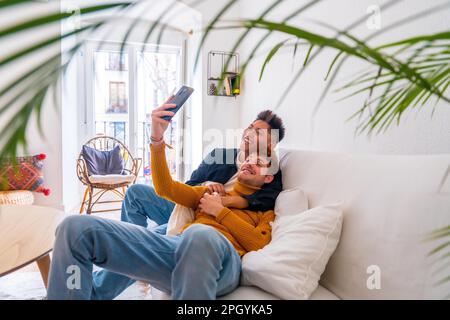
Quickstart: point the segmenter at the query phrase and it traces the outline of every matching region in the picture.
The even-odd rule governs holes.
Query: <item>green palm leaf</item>
[[[269,63],[272,58],[277,52],[286,42],[290,40],[291,39],[287,39],[283,41],[274,46],[269,53],[266,58],[263,64],[260,72],[259,81],[261,81],[263,74],[267,64]]]
[[[243,77],[249,64],[255,56],[258,50],[269,37],[272,33],[273,32],[269,30],[257,43],[252,49],[250,52],[249,56],[246,61],[242,66],[241,71],[241,76]],[[282,23],[285,23],[294,18],[305,11],[321,2],[323,0],[313,0],[300,7],[284,19],[283,19]],[[235,51],[238,47],[238,42],[233,46],[233,47]],[[264,18],[264,15],[262,15],[258,18],[260,19]]]
[[[196,69],[200,57],[201,49],[203,46],[208,36],[213,29],[216,24],[221,18],[224,15],[230,10],[233,5],[235,5],[238,0],[229,0],[222,8],[219,12],[211,21],[206,28],[206,29],[200,41],[200,44],[197,50],[196,56],[195,58],[194,69]]]
[[[13,34],[31,29],[41,27],[55,22],[59,22],[68,18],[74,15],[74,12],[64,12],[62,13],[56,13],[32,19],[16,25],[0,30],[0,38],[13,35]],[[117,3],[101,5],[83,8],[80,9],[80,15],[84,15],[96,12],[107,10],[114,8],[121,7],[125,7],[131,4],[131,2],[124,2],[120,3]]]
[[[252,29],[248,26],[245,31],[238,39],[234,44],[231,50],[231,52],[235,52],[239,47],[240,45],[248,35]],[[279,1],[275,1],[265,9],[262,13],[258,18],[258,19],[262,19],[265,17],[273,10],[285,0],[281,0]],[[232,55],[229,55],[226,60],[224,65],[223,72],[226,72],[232,59]],[[223,83],[224,75],[222,74],[220,78],[222,79],[218,82],[218,87],[222,87]],[[258,81],[261,81],[262,74],[264,70],[261,71],[260,80]],[[241,72],[241,77],[243,76],[243,72]],[[263,70],[265,67],[264,65]],[[279,49],[275,50],[276,51]]]
[[[426,242],[438,242],[438,245],[431,250],[428,254],[429,257],[436,257],[437,259],[433,263],[439,262],[439,266],[433,273],[434,277],[440,274],[445,271],[447,275],[442,278],[435,283],[436,286],[445,284],[450,282],[450,274],[448,274],[448,270],[450,254],[450,225],[440,228],[435,230],[425,235],[424,240]]]
[[[363,39],[363,41],[369,41],[383,34],[403,25],[420,20],[420,19],[448,8],[447,4],[441,4],[398,20],[384,27],[380,30]],[[333,84],[339,72],[344,64],[350,56],[345,55],[340,61],[331,76],[315,106],[312,115],[315,116]],[[385,11],[400,1],[391,1],[393,2],[388,2],[379,9]],[[346,31],[350,30],[355,27],[365,20],[359,19],[344,30]],[[371,105],[366,101],[363,105],[367,107],[357,111],[360,116],[364,115],[364,111]],[[360,134],[364,132],[364,130],[360,130],[361,126],[368,127],[362,123],[357,126],[354,134]],[[383,97],[372,100],[380,103],[385,100]],[[387,92],[391,89],[393,84],[388,84],[385,91]],[[409,49],[406,45],[402,50]],[[374,75],[372,79],[377,78]],[[353,116],[347,120],[353,119]],[[365,121],[371,118],[367,117]],[[397,53],[401,53],[400,49]],[[366,132],[369,134],[372,132]],[[374,70],[372,74],[376,71]],[[370,72],[366,74],[367,76]]]

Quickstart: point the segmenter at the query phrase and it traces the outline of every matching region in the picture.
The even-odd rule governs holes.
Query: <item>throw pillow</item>
[[[85,159],[89,175],[100,175],[119,174],[123,174],[124,165],[124,161],[122,156],[120,152],[120,148],[117,144],[112,150],[103,151],[97,150],[88,146],[84,145],[82,148],[82,154],[84,159]]]
[[[42,193],[47,196],[50,195],[50,189],[44,187],[44,182],[42,170],[43,166],[43,161],[46,157],[45,153],[40,155],[19,157],[15,158],[15,160],[8,158],[4,158],[0,160],[0,191],[17,190],[28,190],[40,193]]]
[[[242,285],[254,285],[283,299],[308,299],[317,287],[321,275],[324,271],[328,261],[337,246],[340,236],[343,217],[341,205],[333,205],[316,207],[301,213],[282,216],[277,216],[273,224],[272,233],[272,241],[262,249],[248,253],[243,257],[241,281]]]
[[[293,189],[283,190],[278,196],[275,203],[275,208],[276,216],[280,217],[282,216],[286,216],[299,213],[308,210],[308,200],[306,195],[304,191],[299,188],[291,188]]]

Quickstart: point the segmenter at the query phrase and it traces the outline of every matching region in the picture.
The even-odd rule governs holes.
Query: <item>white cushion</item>
[[[298,210],[296,214],[277,216],[273,224],[272,233],[272,241],[262,249],[248,253],[243,257],[241,283],[245,285],[252,285],[257,286],[266,291],[283,299],[308,299],[317,287],[320,277],[324,270],[329,259],[336,247],[340,236],[342,224],[342,216],[341,204],[331,205],[318,207],[302,212]]]
[[[302,212],[308,210],[308,200],[306,194],[299,188],[291,188],[293,189],[283,190],[278,196],[275,203],[275,208],[276,216],[285,216]]]
[[[111,174],[109,175],[93,175],[89,176],[89,179],[91,183],[107,184],[117,184],[127,182],[131,183],[135,178],[135,176],[133,175],[127,175]]]

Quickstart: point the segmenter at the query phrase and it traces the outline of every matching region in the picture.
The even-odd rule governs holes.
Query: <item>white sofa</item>
[[[316,291],[312,294],[311,299],[441,299],[450,294],[450,282],[439,286],[434,285],[438,280],[450,274],[449,267],[438,274],[432,273],[445,263],[427,255],[430,250],[437,246],[438,242],[424,242],[425,235],[432,230],[450,225],[450,155],[358,155],[325,152],[281,149],[280,154],[284,189],[300,187],[307,193],[310,208],[345,200],[343,228],[340,241],[336,250],[329,262]],[[255,287],[241,287],[221,299],[276,299],[278,298]],[[368,266],[377,266],[380,271],[380,288],[369,289],[367,283],[369,277],[374,276]],[[152,295],[157,299],[166,299],[166,295],[154,290]]]

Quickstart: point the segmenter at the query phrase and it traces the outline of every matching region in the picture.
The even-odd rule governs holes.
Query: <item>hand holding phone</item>
[[[166,103],[169,104],[175,104],[175,106],[176,107],[167,109],[167,111],[171,111],[175,114],[178,112],[187,100],[192,94],[194,90],[193,88],[183,85],[178,91],[178,92],[169,99]],[[163,116],[162,119],[169,121],[171,120],[172,116]]]
[[[193,92],[193,89],[186,86],[183,86],[175,95],[171,97],[161,106],[153,110],[151,115],[152,119],[151,133],[150,140],[153,142],[157,142],[162,141],[165,132],[169,124],[169,122],[175,114],[182,106]]]

